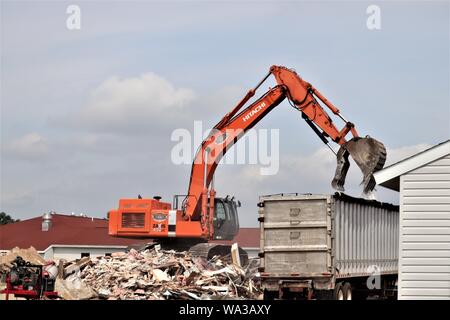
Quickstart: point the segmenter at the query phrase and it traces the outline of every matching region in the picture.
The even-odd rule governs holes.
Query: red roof
[[[41,251],[45,250],[51,245],[112,245],[127,246],[135,244],[150,242],[150,239],[121,238],[113,237],[108,235],[108,220],[104,219],[66,215],[56,214],[52,214],[52,225],[48,231],[42,231],[41,227],[42,221],[42,216],[10,224],[0,226],[0,250],[10,250],[15,247],[26,248],[33,246],[36,250]],[[244,247],[259,247],[259,229],[255,228],[241,228],[238,234],[233,242],[238,242],[239,246]]]
[[[237,235],[236,236],[232,241],[223,241],[217,240],[211,241],[216,243],[231,244],[237,242],[240,247],[245,248],[259,248],[260,244],[260,229],[258,228],[240,228]]]

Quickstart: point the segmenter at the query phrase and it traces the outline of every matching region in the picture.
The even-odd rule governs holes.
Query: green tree
[[[10,223],[19,222],[20,220],[18,219],[16,220],[12,218],[12,217],[4,212],[1,212],[0,215],[0,225],[5,225]]]

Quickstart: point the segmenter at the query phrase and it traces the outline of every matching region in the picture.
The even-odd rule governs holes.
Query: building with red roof
[[[8,251],[15,247],[24,248],[28,248],[32,245],[46,260],[63,258],[69,260],[77,259],[83,256],[90,256],[92,257],[106,255],[110,254],[114,252],[123,251],[130,246],[148,243],[152,239],[119,238],[108,235],[108,220],[83,216],[56,214],[53,213],[10,224],[0,226],[0,251]],[[233,241],[229,241],[230,244],[236,242],[249,253],[249,256],[253,257],[257,256],[259,249],[259,228],[241,228],[238,234]]]

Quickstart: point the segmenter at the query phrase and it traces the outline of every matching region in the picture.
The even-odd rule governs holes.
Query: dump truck
[[[259,273],[265,299],[328,299],[345,300],[376,298],[396,298],[396,289],[398,266],[399,206],[372,200],[352,197],[342,193],[334,194],[281,194],[261,196],[259,201],[260,243],[260,264]]]

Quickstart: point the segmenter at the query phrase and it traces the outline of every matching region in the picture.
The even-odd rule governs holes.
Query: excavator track
[[[164,250],[174,250],[178,252],[183,252],[187,251],[194,257],[201,257],[207,260],[212,260],[215,256],[219,256],[228,262],[232,262],[231,255],[231,245],[219,244],[215,243],[201,242],[197,239],[194,240],[190,239],[184,239],[180,241],[180,239],[173,239],[173,241],[168,241],[164,239],[164,240],[149,241],[148,243],[128,246],[127,251],[134,249],[138,251],[143,251],[147,249],[150,249],[158,245]],[[248,263],[248,255],[246,251],[238,246],[241,266],[246,266]]]
[[[208,260],[212,259],[216,256],[220,256],[226,259],[228,258],[231,263],[231,245],[218,244],[214,243],[200,243],[195,245],[190,248],[189,253],[193,256],[202,257]],[[241,265],[244,266],[248,264],[248,255],[246,251],[239,247],[239,253]]]

